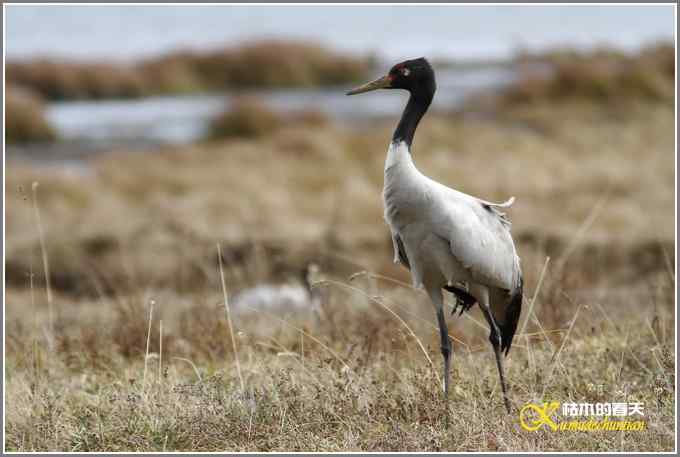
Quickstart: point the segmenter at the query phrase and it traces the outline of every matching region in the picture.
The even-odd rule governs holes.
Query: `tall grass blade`
[[[234,330],[232,323],[230,310],[227,291],[224,275],[222,260],[222,251],[221,246],[218,242],[217,246],[219,270],[222,289],[224,306],[231,338],[232,348],[234,352],[235,361],[242,394],[245,390],[245,386],[241,370]]]

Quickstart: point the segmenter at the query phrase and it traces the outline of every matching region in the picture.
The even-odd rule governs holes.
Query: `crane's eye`
[[[404,67],[400,69],[403,76],[408,76],[410,74],[410,70],[408,68]]]

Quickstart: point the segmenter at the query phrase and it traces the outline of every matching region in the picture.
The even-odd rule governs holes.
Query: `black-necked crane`
[[[510,410],[504,374],[502,352],[508,355],[520,315],[523,292],[523,281],[519,260],[510,231],[510,222],[501,209],[513,204],[513,198],[503,203],[493,203],[479,199],[445,186],[427,177],[416,168],[412,157],[411,146],[417,126],[429,107],[436,89],[434,70],[425,58],[403,61],[393,66],[387,75],[349,91],[347,96],[379,89],[405,89],[411,94],[388,148],[384,172],[384,215],[392,236],[395,262],[400,262],[410,270],[414,287],[425,289],[436,310],[441,339],[441,351],[444,362],[444,396],[448,399],[450,362],[452,351],[443,305],[443,289],[457,296],[453,312],[459,305],[461,314],[477,302],[490,328],[489,340],[494,350],[505,407]]]

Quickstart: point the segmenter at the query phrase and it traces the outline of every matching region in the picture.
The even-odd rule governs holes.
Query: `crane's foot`
[[[466,312],[473,306],[475,302],[470,302],[460,298],[456,295],[456,303],[455,303],[451,312],[451,315],[454,315],[458,310],[458,316],[460,316],[465,312]]]
[[[443,288],[453,294],[455,298],[455,303],[452,310],[451,315],[455,314],[458,309],[459,312],[459,317],[464,312],[468,311],[477,301],[475,298],[462,288],[451,285],[448,285]]]

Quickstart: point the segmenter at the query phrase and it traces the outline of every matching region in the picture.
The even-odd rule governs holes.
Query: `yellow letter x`
[[[560,404],[559,402],[546,402],[541,406],[531,403],[524,406],[520,411],[519,415],[521,426],[528,431],[536,431],[544,424],[549,426],[553,431],[557,431],[557,424],[552,420],[551,415],[559,408]],[[529,410],[534,411],[537,415],[537,417],[529,418],[525,417]]]

